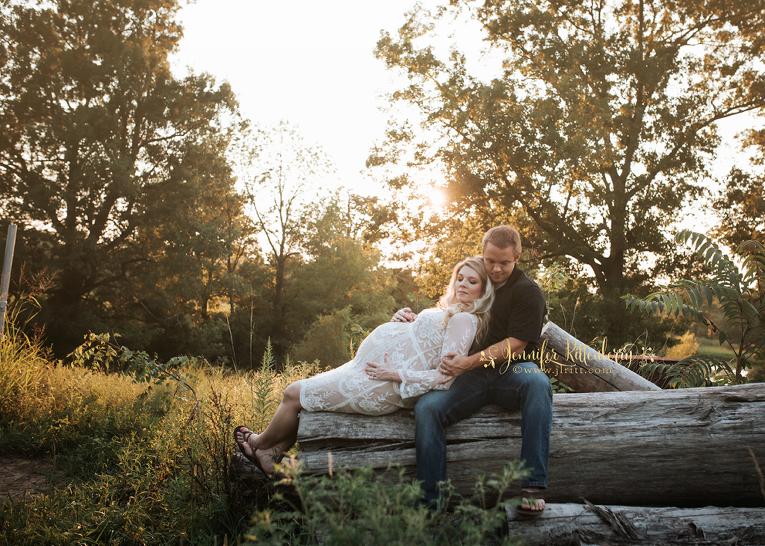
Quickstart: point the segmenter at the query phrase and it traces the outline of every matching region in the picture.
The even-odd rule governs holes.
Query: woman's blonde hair
[[[494,289],[481,257],[470,257],[460,262],[454,267],[450,282],[439,302],[438,307],[446,310],[443,324],[445,328],[451,317],[460,312],[467,312],[475,315],[478,322],[477,329],[472,348],[478,348],[488,332],[491,308],[494,298]],[[482,284],[480,296],[466,305],[457,301],[457,277],[459,272],[464,266],[468,266],[478,274]]]

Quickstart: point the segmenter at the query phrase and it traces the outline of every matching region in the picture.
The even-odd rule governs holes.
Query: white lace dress
[[[477,319],[473,314],[459,313],[453,316],[444,330],[442,323],[444,311],[437,309],[428,309],[419,314],[413,323],[388,322],[378,327],[362,342],[354,359],[337,368],[301,381],[300,401],[303,408],[309,411],[330,411],[379,415],[393,412],[403,407],[412,408],[418,397],[429,390],[447,390],[452,382],[440,384],[444,376],[436,370],[442,355],[451,352],[467,355],[476,333]],[[371,380],[364,371],[368,362],[383,363],[386,352],[389,360],[397,369],[402,382]]]

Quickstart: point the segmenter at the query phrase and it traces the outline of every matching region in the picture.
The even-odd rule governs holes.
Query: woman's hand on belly
[[[380,363],[368,362],[365,370],[369,378],[374,380],[402,382],[397,369],[389,362],[387,352],[384,358],[384,363]]]

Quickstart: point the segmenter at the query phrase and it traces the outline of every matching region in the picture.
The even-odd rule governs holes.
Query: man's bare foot
[[[523,514],[540,515],[545,509],[546,503],[539,487],[525,487],[521,489],[521,503],[518,507],[518,511]]]

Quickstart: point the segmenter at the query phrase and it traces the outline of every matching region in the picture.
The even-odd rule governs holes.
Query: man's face
[[[483,253],[483,257],[484,265],[490,278],[493,283],[497,284],[505,282],[510,276],[519,257],[515,255],[515,251],[512,245],[504,249],[498,247],[491,243],[487,243]]]

